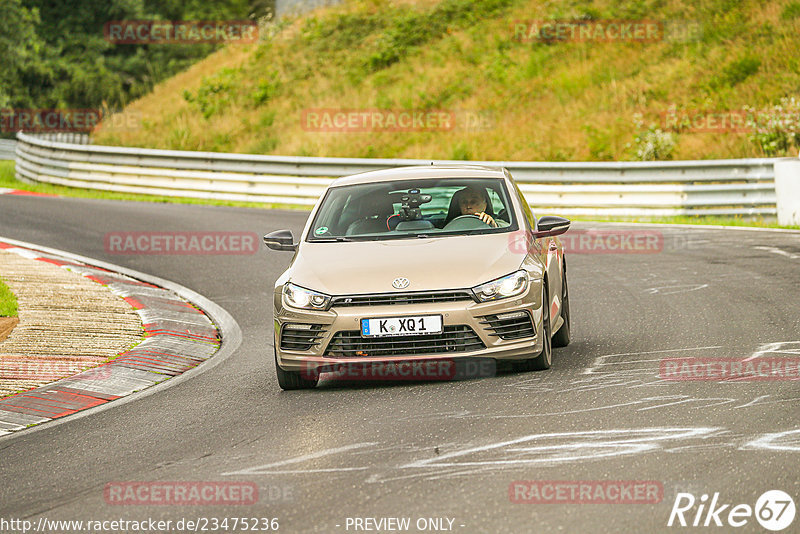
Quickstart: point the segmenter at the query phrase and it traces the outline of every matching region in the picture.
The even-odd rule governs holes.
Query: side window
[[[522,192],[516,183],[513,183],[522,206],[523,212],[528,222],[529,228],[533,231],[536,227],[536,220],[529,205]]]

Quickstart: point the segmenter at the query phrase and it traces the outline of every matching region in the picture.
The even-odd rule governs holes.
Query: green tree
[[[221,46],[213,44],[172,44],[132,45],[112,44],[104,38],[103,28],[107,22],[126,20],[240,20],[259,18],[274,10],[274,0],[223,0],[215,3],[204,0],[74,0],[70,1],[34,0],[16,0],[4,0],[3,16],[0,20],[0,56],[3,64],[0,70],[0,107],[73,108],[118,108],[150,91],[154,84],[177,73]]]
[[[36,25],[40,22],[37,10],[24,7],[20,0],[4,0],[3,12],[0,18],[0,109],[14,107],[31,107],[34,103],[26,83],[26,74],[36,72],[43,67],[40,57],[45,44],[38,37],[36,33]]]

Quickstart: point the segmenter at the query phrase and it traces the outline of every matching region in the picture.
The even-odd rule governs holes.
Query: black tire
[[[512,363],[514,371],[526,371],[545,370],[550,368],[552,363],[552,335],[550,321],[550,311],[549,290],[545,283],[543,291],[543,325],[542,329],[543,347],[542,351],[535,357],[530,359],[520,361]]]
[[[562,307],[561,314],[564,321],[562,325],[552,338],[552,343],[553,347],[564,347],[570,344],[570,333],[571,329],[570,322],[570,318],[569,297],[567,279],[566,264],[564,264],[564,271],[562,287]]]
[[[304,378],[299,371],[286,371],[280,368],[277,361],[277,356],[275,353],[275,363],[276,373],[279,385],[284,390],[292,390],[311,389],[315,388],[318,383],[318,378]]]

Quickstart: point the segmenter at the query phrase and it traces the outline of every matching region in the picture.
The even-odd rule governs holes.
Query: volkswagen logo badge
[[[401,277],[397,277],[399,278],[394,279],[392,283],[392,286],[396,289],[403,289],[407,288],[410,284],[410,282],[407,278]]]

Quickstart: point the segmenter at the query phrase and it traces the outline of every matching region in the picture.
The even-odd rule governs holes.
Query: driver
[[[448,221],[458,216],[469,215],[474,215],[489,226],[498,227],[497,223],[491,214],[486,212],[491,212],[491,207],[488,202],[488,196],[484,188],[473,185],[469,185],[455,193],[451,202],[455,203],[456,211]]]

